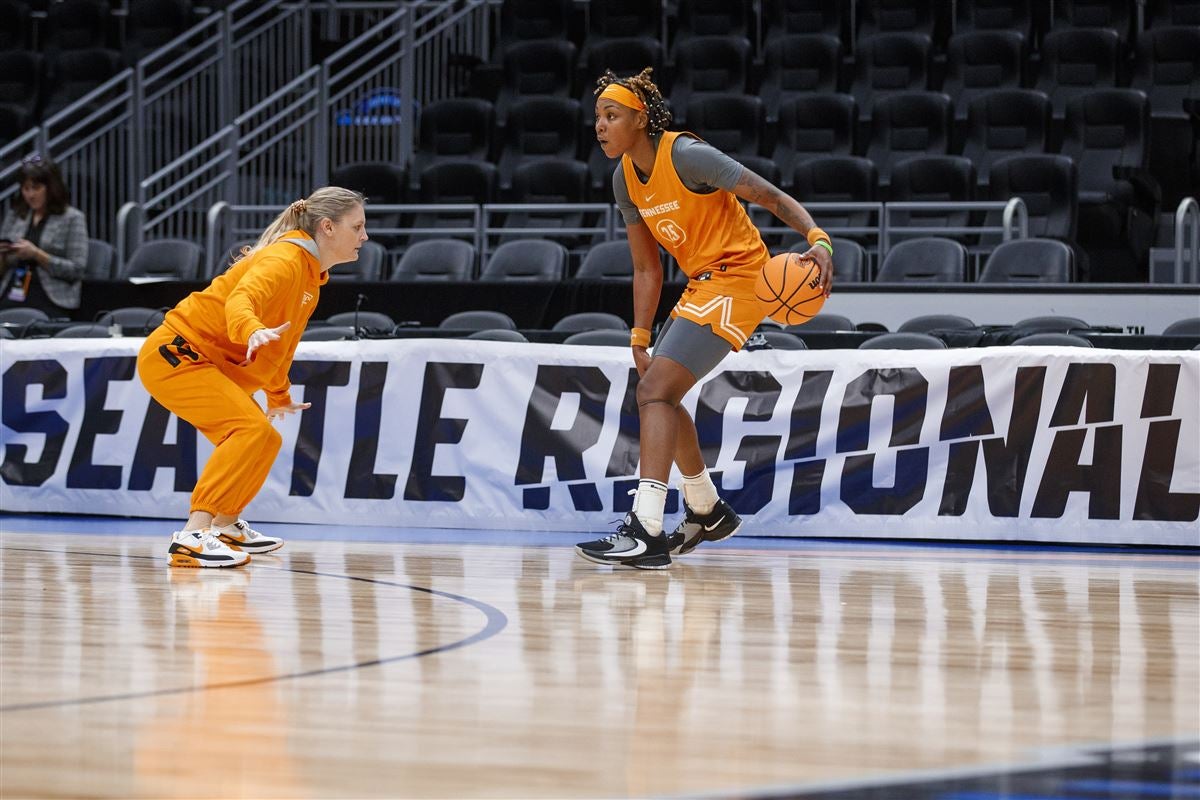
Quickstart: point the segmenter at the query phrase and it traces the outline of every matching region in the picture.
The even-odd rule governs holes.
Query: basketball
[[[825,296],[820,284],[820,268],[814,260],[802,258],[798,253],[784,253],[773,257],[765,264],[756,281],[756,297],[763,305],[766,315],[777,322],[787,325],[803,324],[818,314],[825,301]]]

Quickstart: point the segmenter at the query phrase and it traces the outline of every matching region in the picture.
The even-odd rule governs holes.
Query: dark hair
[[[594,92],[597,96],[611,84],[616,83],[630,90],[645,103],[648,117],[648,131],[652,134],[658,134],[665,130],[672,120],[672,115],[659,89],[651,79],[652,67],[646,67],[637,75],[621,79],[611,70],[607,70],[597,81],[597,87]]]
[[[16,176],[18,187],[23,186],[27,181],[46,186],[47,191],[46,214],[63,214],[70,203],[70,193],[65,185],[58,167],[54,162],[35,154],[23,160]],[[24,218],[29,214],[30,209],[19,190],[14,196],[12,207],[19,217]]]

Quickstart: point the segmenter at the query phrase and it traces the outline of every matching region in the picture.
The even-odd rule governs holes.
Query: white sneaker
[[[240,519],[226,526],[213,526],[212,531],[223,542],[236,550],[240,550],[256,554],[264,553],[276,550],[282,547],[285,541],[280,538],[269,536],[253,530],[246,521]]]
[[[235,567],[247,563],[250,559],[249,554],[235,550],[220,541],[211,529],[188,531],[178,531],[172,534],[172,539],[168,552],[170,566],[183,567]]]

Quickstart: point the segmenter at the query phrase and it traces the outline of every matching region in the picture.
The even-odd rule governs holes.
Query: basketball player
[[[647,68],[636,76],[620,79],[609,70],[598,80],[595,133],[606,156],[621,159],[613,175],[614,197],[626,224],[634,266],[634,326],[631,336],[632,357],[641,377],[637,389],[640,425],[641,474],[632,509],[614,534],[575,547],[580,556],[598,563],[650,569],[669,568],[672,554],[687,554],[703,541],[718,541],[733,535],[742,523],[736,512],[718,496],[702,456],[693,420],[679,404],[686,393],[731,351],[738,351],[765,316],[754,290],[755,280],[770,254],[738,199],[758,203],[806,238],[811,248],[800,256],[819,265],[821,288],[829,294],[833,277],[831,241],[796,200],[692,134],[665,131],[672,117]],[[663,278],[658,246],[674,257],[690,281],[655,342],[653,357],[647,351]],[[683,475],[684,519],[669,537],[663,533],[663,515],[672,460]]]
[[[148,336],[138,356],[138,373],[147,390],[161,404],[201,432],[215,447],[197,482],[191,498],[190,515],[182,529],[174,533],[168,549],[168,564],[189,567],[230,567],[247,563],[251,555],[279,549],[284,540],[255,531],[239,516],[264,484],[282,442],[271,423],[277,418],[309,408],[309,403],[295,403],[290,395],[289,368],[296,348],[333,265],[355,261],[366,236],[363,195],[346,189],[325,186],[286,208],[234,264],[202,291],[192,293],[167,314],[162,325]],[[268,403],[265,413],[251,396],[264,389]]]

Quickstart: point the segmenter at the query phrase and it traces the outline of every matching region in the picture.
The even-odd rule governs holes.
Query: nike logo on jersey
[[[645,196],[645,201],[648,202],[652,200],[654,196],[658,193],[654,192],[656,193],[652,193]]]

